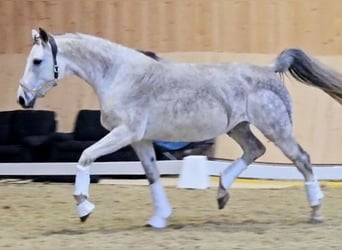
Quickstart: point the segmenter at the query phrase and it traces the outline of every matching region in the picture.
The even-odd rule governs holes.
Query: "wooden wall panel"
[[[16,91],[23,69],[26,56],[31,46],[31,29],[41,26],[53,33],[70,32],[84,32],[104,37],[131,47],[153,50],[175,59],[194,62],[211,62],[240,60],[260,64],[268,63],[273,59],[273,55],[288,47],[300,47],[316,55],[322,55],[321,59],[342,72],[342,56],[325,56],[330,55],[342,55],[342,1],[338,0],[71,0],[0,0],[0,72],[1,76],[0,87],[0,110],[19,108],[15,102]],[[295,132],[298,139],[309,152],[314,163],[342,163],[340,149],[342,144],[341,111],[338,105],[323,93],[307,86],[302,86],[293,80],[286,83],[294,100],[294,116]],[[76,78],[69,78],[61,82],[45,99],[39,100],[37,108],[51,109],[57,111],[60,131],[71,131],[76,112],[82,108],[98,108],[97,98],[89,87]],[[216,157],[233,158],[238,156],[240,151],[236,144],[222,136],[217,139]],[[264,139],[269,151],[261,161],[287,162],[280,152]],[[240,52],[244,54],[226,52]]]
[[[0,0],[0,29],[2,36],[2,40],[0,44],[0,53],[20,53],[27,50],[30,43],[30,30],[39,26],[46,27],[51,33],[72,32],[76,31],[89,33],[105,37],[128,46],[165,52],[182,51],[223,51],[253,53],[277,53],[287,47],[297,46],[305,48],[313,53],[322,55],[342,53],[342,1],[337,0],[208,0],[73,0]]]

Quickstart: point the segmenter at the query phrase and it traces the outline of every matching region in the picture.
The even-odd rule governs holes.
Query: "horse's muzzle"
[[[25,98],[21,96],[19,96],[18,101],[19,104],[25,109],[29,109],[34,107],[35,101],[37,99],[33,98],[30,102],[26,103]]]

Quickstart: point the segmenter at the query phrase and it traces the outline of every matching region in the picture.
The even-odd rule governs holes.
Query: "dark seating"
[[[50,160],[51,144],[51,140],[56,131],[56,125],[55,114],[53,111],[41,110],[16,110],[14,111],[4,111],[0,112],[0,162],[44,162]]]
[[[69,133],[56,133],[55,138],[54,136],[53,150],[51,157],[51,161],[56,162],[77,162],[85,149],[106,135],[108,132],[100,123],[100,110],[84,110],[80,110],[76,118],[73,132]],[[208,141],[188,143],[185,147],[177,148],[176,150],[165,147],[156,143],[154,145],[156,152],[156,156],[157,160],[181,160],[185,156],[192,154],[206,154],[213,148],[214,140],[206,140]],[[139,160],[131,146],[127,146],[113,153],[100,157],[95,161],[99,162],[124,161],[137,161]]]
[[[100,124],[100,110],[80,110],[76,118],[73,132],[69,133],[56,132],[57,123],[55,117],[55,112],[44,110],[16,110],[12,111],[4,111],[0,112],[0,162],[77,162],[84,150],[107,134],[109,132]],[[170,148],[162,144],[154,144],[157,160],[170,160],[181,159],[185,156],[191,154],[205,154],[208,149],[212,148],[213,141],[206,141],[197,143],[188,143],[185,147]],[[138,161],[136,154],[130,145],[113,153],[100,157],[96,161],[102,162],[125,161]],[[52,176],[37,176],[33,177],[33,181],[73,182],[75,176]],[[98,182],[99,176],[92,175],[91,180],[92,184]]]
[[[12,120],[14,112],[12,111],[4,111],[0,112],[0,162],[19,162],[17,161],[26,162],[30,162],[31,160],[31,155],[28,148],[27,148],[20,144],[14,143],[11,137],[12,124]]]

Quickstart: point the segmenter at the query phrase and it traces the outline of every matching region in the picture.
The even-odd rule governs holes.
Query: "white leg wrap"
[[[154,214],[150,219],[148,222],[150,225],[156,228],[163,228],[167,226],[167,218],[171,215],[172,211],[172,209],[167,197],[166,193],[160,180],[157,180],[156,182],[150,185],[151,190],[151,194],[154,207]]]
[[[85,216],[89,214],[94,210],[95,206],[95,205],[87,200],[84,200],[83,202],[78,205],[77,206],[77,212],[79,216],[80,217],[81,217]]]
[[[324,195],[322,191],[321,190],[319,182],[316,180],[309,182],[305,182],[305,186],[307,195],[308,203],[309,201],[310,206],[317,206],[321,204],[321,200],[323,199]]]
[[[229,189],[232,184],[236,178],[240,175],[241,172],[247,168],[247,165],[244,160],[240,159],[237,159],[221,173],[221,182],[222,186],[226,189]]]
[[[76,175],[75,182],[74,191],[74,195],[83,195],[87,197],[88,199],[89,195],[90,175],[90,167],[88,166],[84,167],[80,165],[77,165]]]

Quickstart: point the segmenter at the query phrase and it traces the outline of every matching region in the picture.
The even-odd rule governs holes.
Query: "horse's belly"
[[[176,117],[178,118],[173,117],[175,119],[170,119],[171,117],[167,117],[163,116],[153,122],[149,122],[147,125],[146,132],[144,137],[153,140],[185,141],[199,141],[214,138],[222,134],[227,132],[228,123],[229,123],[227,115],[213,115],[207,114],[205,115],[200,115],[180,116]]]

